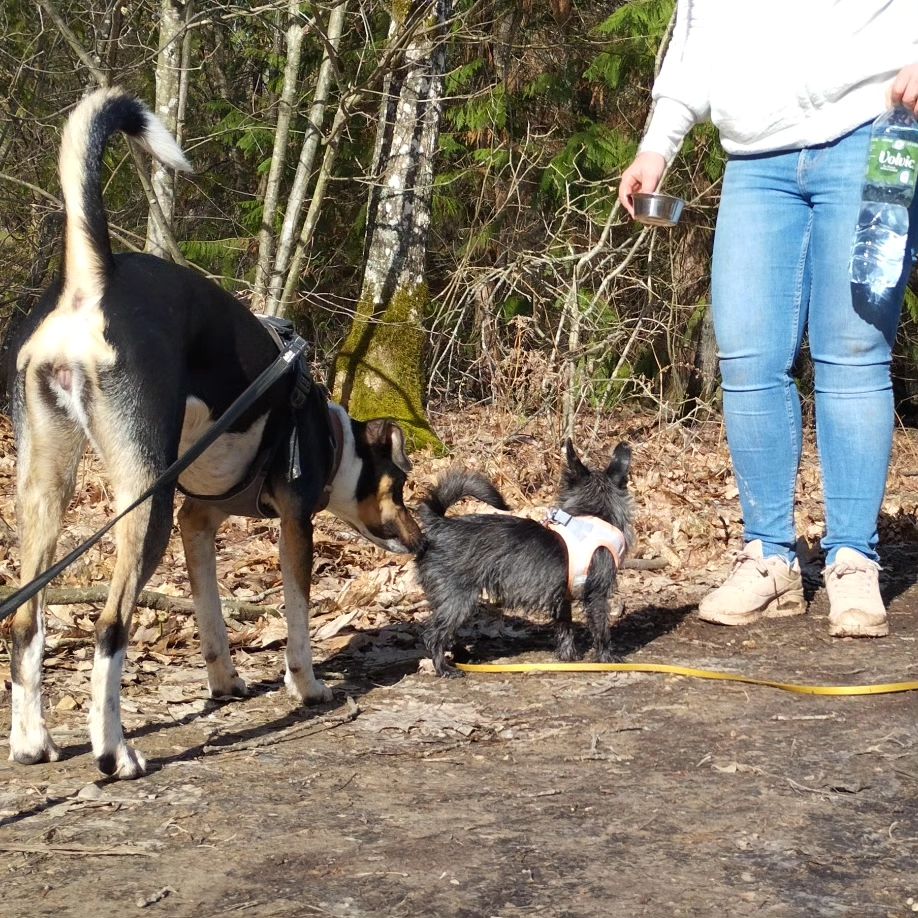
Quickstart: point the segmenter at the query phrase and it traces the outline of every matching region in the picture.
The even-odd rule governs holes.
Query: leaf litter
[[[891,912],[917,890],[909,885],[918,821],[906,802],[916,780],[914,698],[875,698],[866,717],[863,704],[788,698],[775,693],[635,675],[440,680],[414,675],[424,652],[418,636],[427,612],[408,558],[385,555],[324,514],[317,518],[311,625],[315,658],[337,694],[333,705],[300,711],[283,693],[285,630],[275,522],[230,520],[217,537],[221,597],[257,603],[264,614],[226,614],[234,661],[253,696],[238,705],[209,700],[193,614],[139,608],[125,671],[123,703],[125,728],[155,766],[145,781],[86,784],[94,772],[86,753],[32,770],[1,763],[0,812],[11,870],[5,895],[11,902],[48,903],[92,902],[103,888],[108,907],[177,915],[230,913],[301,914],[304,886],[325,914],[452,914],[440,887],[456,882],[470,915],[580,909],[591,914],[609,904],[608,864],[615,864],[614,896],[623,909],[641,913],[649,889],[666,913],[709,911],[724,887],[697,882],[737,846],[743,894],[757,914],[792,901],[850,903],[851,889],[860,889],[861,903],[887,896]],[[602,423],[597,440],[579,445],[590,463],[605,462],[619,437],[632,441],[639,558],[666,558],[665,570],[622,572],[622,594],[657,655],[671,653],[703,666],[776,666],[804,681],[824,674],[826,664],[860,675],[866,662],[846,641],[827,650],[821,623],[790,621],[778,645],[754,629],[738,636],[687,620],[669,635],[655,627],[724,574],[741,539],[741,515],[720,425],[671,429],[650,415],[619,413]],[[536,517],[550,504],[562,457],[556,422],[475,409],[432,418],[453,456],[418,455],[406,499],[414,506],[427,483],[456,461],[489,473],[519,511]],[[97,602],[51,608],[46,674],[49,724],[68,754],[84,745]],[[892,545],[915,548],[915,432],[899,431],[880,535]],[[61,545],[74,545],[108,519],[113,509],[95,462],[87,457]],[[544,621],[485,614],[473,632],[496,647],[537,643],[536,656],[551,654],[550,629]],[[807,439],[796,508],[799,531],[815,547],[823,526],[815,446]],[[177,531],[149,589],[181,600],[191,597]],[[65,587],[100,587],[112,573],[109,539],[60,579]],[[902,679],[914,668],[912,617],[879,650],[883,666],[899,665]],[[13,464],[8,427],[0,421],[0,518],[12,524]],[[14,584],[19,556],[12,535],[0,526],[5,551],[0,583]],[[0,645],[0,705],[9,713],[8,647]],[[573,887],[602,891],[602,906],[568,898]],[[828,863],[838,872],[839,898],[822,878]]]
[[[742,518],[721,424],[666,426],[647,413],[625,412],[598,425],[595,441],[577,444],[587,462],[604,465],[618,439],[629,439],[634,449],[631,487],[636,506],[637,558],[662,558],[668,566],[662,570],[625,570],[622,575],[622,596],[646,597],[659,604],[689,602],[722,577],[742,539]],[[327,513],[315,520],[315,556],[310,625],[315,658],[320,663],[344,655],[368,671],[416,664],[424,655],[420,636],[427,609],[408,556],[387,555],[364,541]],[[414,507],[427,486],[451,465],[464,464],[489,474],[518,513],[536,518],[551,504],[563,459],[555,418],[541,417],[523,419],[491,408],[433,414],[434,423],[452,453],[446,458],[423,453],[413,457],[415,468],[405,492],[406,503]],[[217,537],[217,569],[222,599],[260,602],[265,614],[243,621],[227,608],[226,619],[234,658],[242,676],[277,691],[281,677],[286,636],[276,521],[231,518]],[[172,719],[207,710],[206,679],[192,613],[137,609],[125,672],[125,712],[137,725],[163,715]],[[80,722],[87,707],[97,602],[49,606],[46,661],[50,704],[62,725]],[[918,498],[912,485],[918,466],[917,432],[897,429],[894,456],[881,522],[881,538],[895,543],[918,543]],[[113,506],[97,459],[88,452],[81,463],[77,490],[65,521],[59,552],[78,544],[111,517]],[[8,552],[0,567],[0,586],[15,587],[18,559],[13,532],[15,468],[12,433],[7,419],[0,418],[0,537]],[[806,437],[795,511],[798,528],[815,560],[824,524],[817,454],[812,436]],[[458,708],[426,714],[411,708],[363,714],[362,720],[380,730],[473,731],[480,727],[472,711]],[[186,601],[192,596],[177,528],[147,590]],[[60,586],[89,587],[109,582],[115,544],[108,536],[59,578]],[[527,630],[526,621],[485,615],[476,625],[478,636],[511,640]],[[0,693],[9,692],[8,626],[0,631]]]

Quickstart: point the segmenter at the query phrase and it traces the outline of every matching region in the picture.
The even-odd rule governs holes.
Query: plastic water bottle
[[[862,201],[849,270],[852,283],[867,286],[874,300],[897,284],[902,274],[909,227],[909,207],[914,196],[918,174],[918,122],[908,109],[897,106],[877,118],[873,124],[862,196]]]

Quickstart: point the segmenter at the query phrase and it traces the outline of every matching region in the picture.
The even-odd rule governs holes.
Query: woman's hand
[[[650,151],[646,151],[638,154],[634,160],[623,173],[618,192],[619,201],[633,219],[634,209],[631,197],[635,192],[655,192],[666,168],[666,160],[661,154]],[[918,75],[916,75],[916,85],[918,85]]]
[[[918,118],[918,63],[913,63],[902,68],[894,80],[890,89],[890,99],[893,106],[900,105],[909,109]]]

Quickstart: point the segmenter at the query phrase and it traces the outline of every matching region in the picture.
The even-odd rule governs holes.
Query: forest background
[[[357,417],[387,414],[402,420],[416,446],[436,442],[426,414],[484,403],[525,417],[547,413],[563,434],[584,414],[595,417],[627,402],[656,413],[667,423],[705,418],[717,411],[716,358],[708,306],[710,249],[724,158],[710,125],[695,128],[664,183],[688,202],[682,222],[672,231],[636,226],[615,204],[615,188],[639,141],[649,111],[651,83],[672,24],[674,0],[427,0],[237,3],[164,0],[3,0],[0,18],[0,256],[5,280],[0,297],[0,338],[6,342],[56,270],[62,217],[55,156],[66,112],[94,85],[121,85],[148,101],[180,139],[196,171],[178,176],[157,168],[119,142],[111,145],[105,197],[116,249],[153,251],[199,268],[259,310],[287,314],[315,345],[315,366]],[[915,419],[918,298],[913,278],[897,348],[895,371],[900,418]],[[806,358],[799,367],[801,390],[809,390]]]

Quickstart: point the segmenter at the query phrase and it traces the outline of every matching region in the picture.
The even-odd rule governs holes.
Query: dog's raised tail
[[[118,88],[96,90],[82,100],[69,116],[63,132],[59,161],[59,169],[66,214],[64,277],[64,293],[72,305],[79,309],[81,303],[98,299],[103,291],[105,279],[113,264],[106,214],[102,198],[102,165],[105,148],[112,134],[121,131],[136,141],[155,158],[170,168],[189,172],[191,168],[178,144],[155,115],[138,99]]]
[[[448,472],[438,480],[422,503],[422,512],[425,517],[429,513],[435,517],[443,517],[450,506],[464,498],[474,498],[499,510],[505,511],[510,509],[494,484],[483,474],[463,469],[456,469]]]

